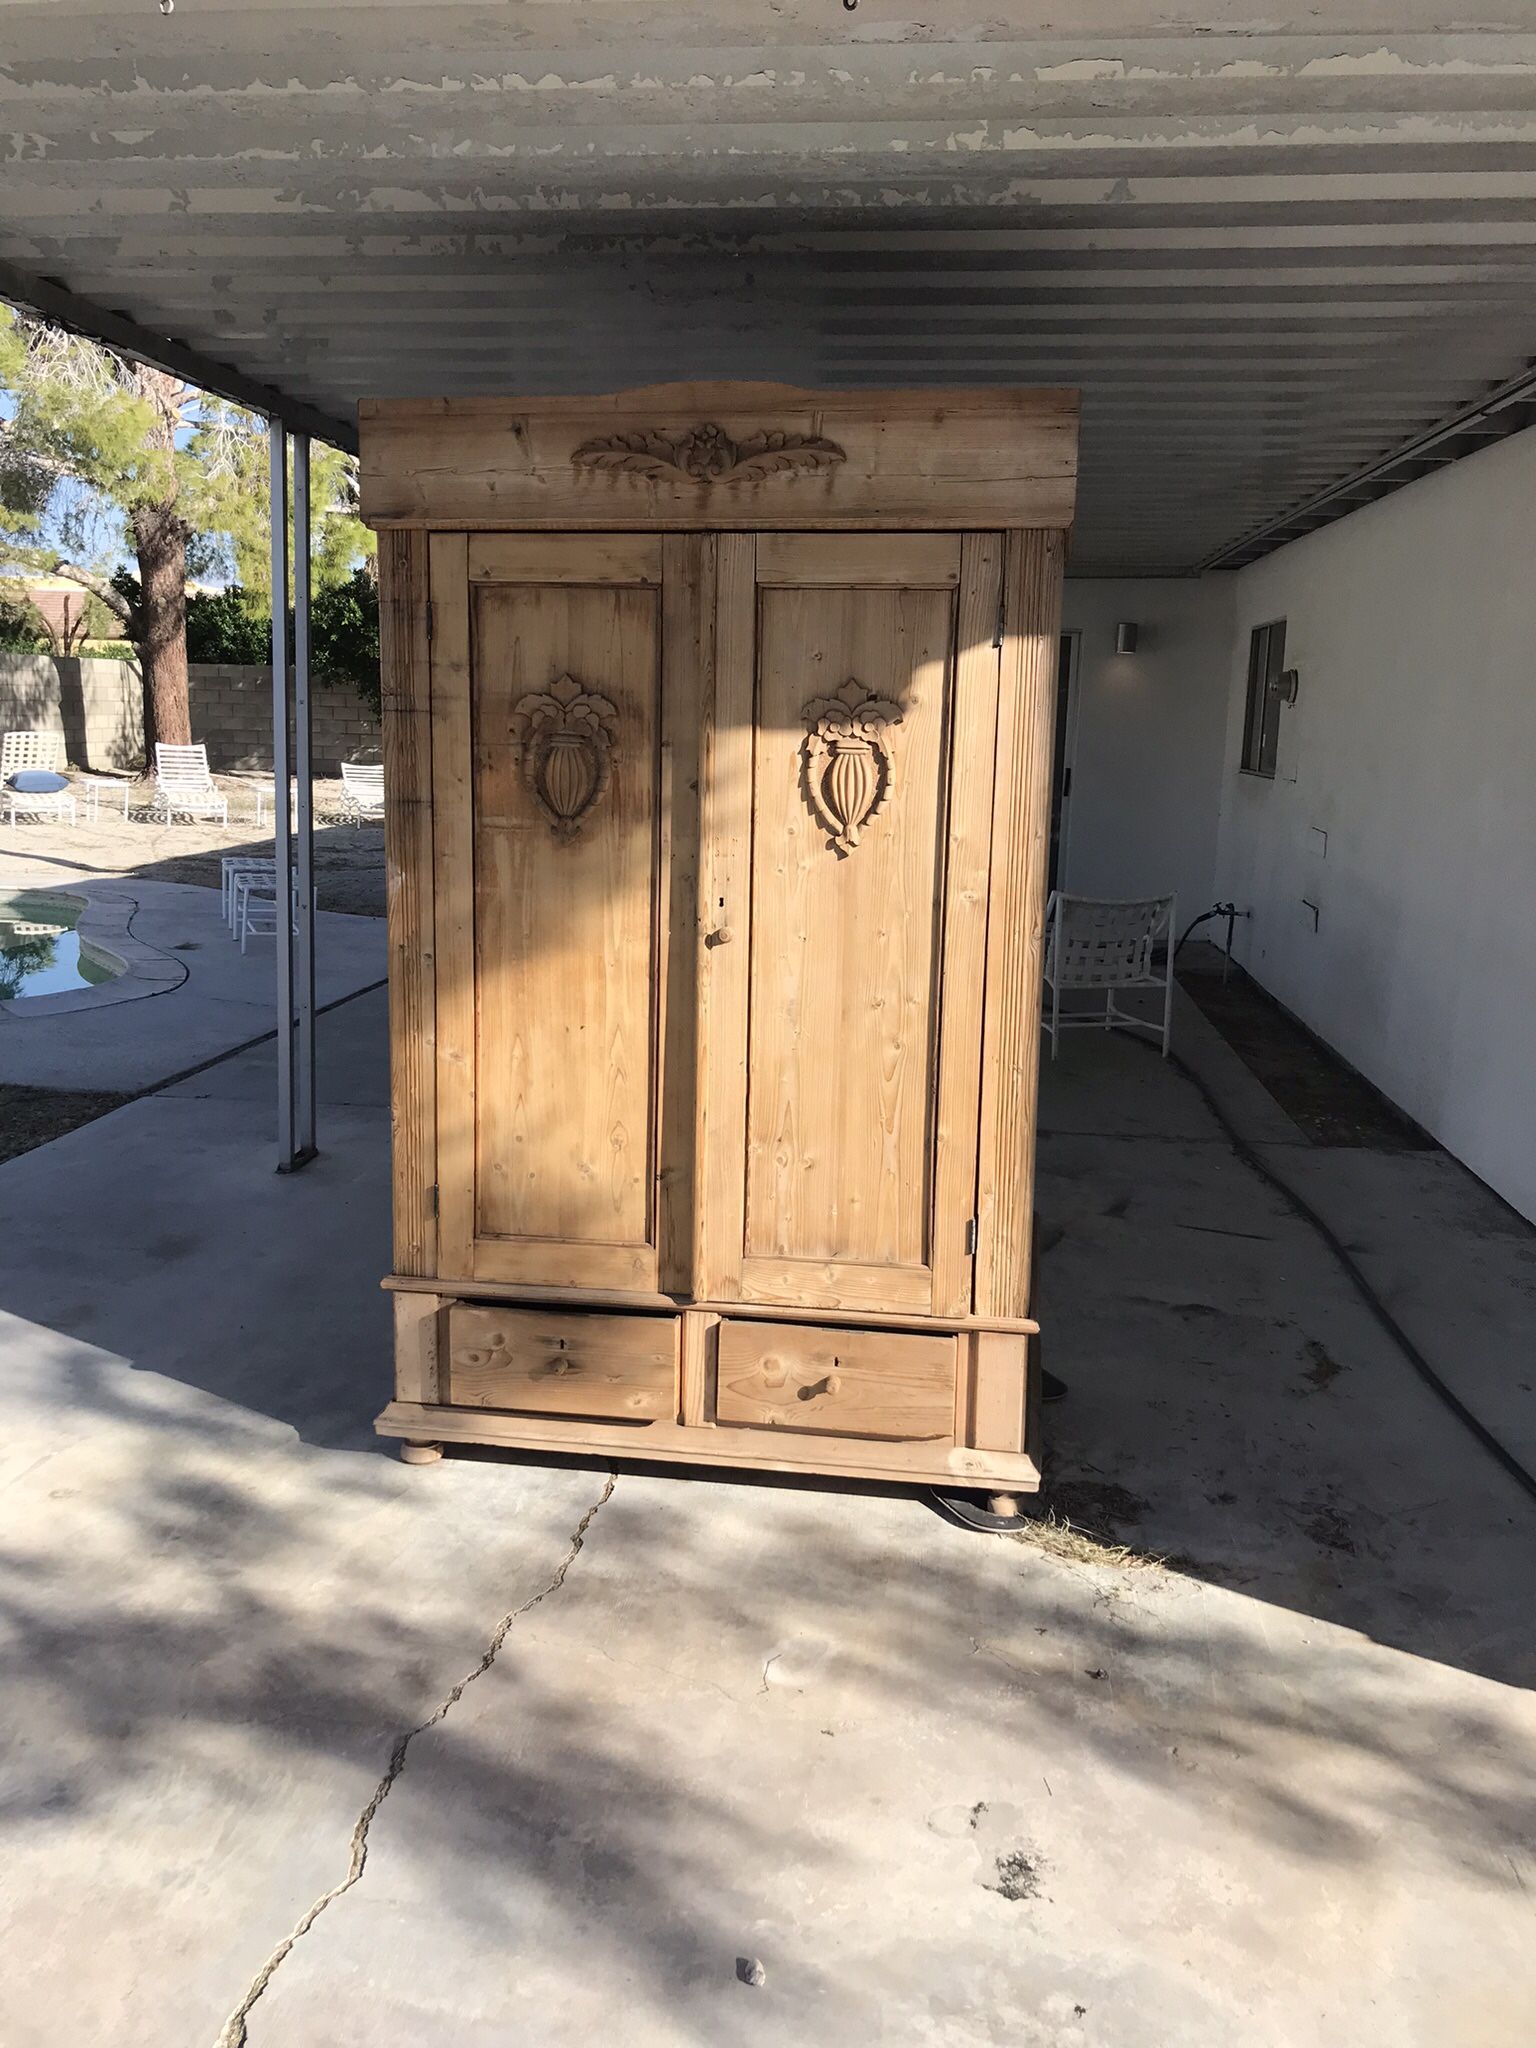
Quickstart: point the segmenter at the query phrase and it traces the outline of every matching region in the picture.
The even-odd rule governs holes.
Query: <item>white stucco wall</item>
[[[1258,980],[1522,1212],[1536,1218],[1536,560],[1536,431],[1528,431],[1386,498],[1236,575],[1216,888],[1254,910],[1235,948]],[[1275,782],[1238,774],[1249,628],[1278,616],[1287,619],[1286,663],[1300,670],[1299,703],[1284,712]]]
[[[1067,580],[1062,626],[1081,633],[1071,766],[1073,770],[1062,886],[1084,894],[1113,897],[1176,892],[1183,923],[1213,901],[1233,613],[1233,579]],[[1135,621],[1142,631],[1135,655],[1114,654],[1116,622]]]

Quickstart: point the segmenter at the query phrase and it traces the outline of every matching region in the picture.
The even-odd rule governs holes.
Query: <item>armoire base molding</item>
[[[1009,1455],[950,1445],[921,1446],[810,1438],[795,1441],[742,1429],[685,1426],[673,1423],[595,1425],[394,1401],[381,1412],[374,1426],[379,1435],[409,1442],[496,1447],[542,1453],[602,1454],[642,1462],[723,1466],[798,1475],[810,1474],[911,1484],[944,1483],[988,1490],[996,1483],[1021,1492],[1039,1491],[1040,1475],[1036,1460],[1028,1454]]]
[[[943,1327],[935,1320],[873,1326],[865,1319],[728,1303],[647,1311],[574,1301],[491,1300],[473,1293],[425,1292],[406,1284],[394,1290],[397,1398],[377,1418],[377,1432],[414,1442],[478,1443],[530,1450],[594,1450],[663,1461],[1033,1491],[1040,1485],[1037,1387],[1028,1332]]]

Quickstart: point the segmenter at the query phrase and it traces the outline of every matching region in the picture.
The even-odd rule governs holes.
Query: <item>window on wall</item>
[[[1286,624],[1283,619],[1258,626],[1251,633],[1241,770],[1272,779],[1275,775],[1281,703],[1281,679],[1284,667]]]

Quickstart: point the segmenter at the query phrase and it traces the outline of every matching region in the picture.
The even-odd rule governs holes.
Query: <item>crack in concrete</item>
[[[387,1767],[352,1831],[348,1871],[343,1880],[318,1896],[258,1970],[242,2000],[221,2028],[214,2048],[248,2048],[248,2016],[289,1954],[314,1925],[324,1911],[356,1885],[365,1870],[372,1823],[403,1770],[413,1740],[442,1722],[470,1686],[492,1667],[514,1623],[559,1590],[582,1547],[591,1522],[613,1494],[617,1475],[611,1472],[602,1492],[582,1516],[559,1565],[547,1585],[502,1617],[476,1665],[456,1683],[427,1717],[396,1740]]]

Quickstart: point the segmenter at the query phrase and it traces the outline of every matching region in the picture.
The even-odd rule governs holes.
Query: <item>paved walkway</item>
[[[1050,1081],[1041,1175],[1049,1354],[1073,1390],[1051,1419],[1059,1497],[1167,1565],[961,1534],[908,1495],[459,1455],[425,1471],[399,1465],[369,1435],[387,1380],[382,997],[365,997],[323,1020],[324,1156],[298,1177],[274,1176],[259,1050],[0,1167],[7,1232],[0,1250],[0,1609],[10,1642],[0,1783],[7,2047],[535,2048],[908,2043],[977,2048],[1484,2048],[1525,2038],[1536,1995],[1536,1723],[1529,1604],[1536,1510],[1411,1373],[1313,1232],[1239,1162],[1189,1085],[1137,1048],[1077,1039]],[[1448,1162],[1411,1197],[1436,1213],[1425,1313],[1448,1301],[1458,1262],[1479,1279],[1481,1397],[1511,1422],[1523,1397],[1496,1360],[1530,1356],[1531,1234],[1487,1235],[1482,1194]],[[1402,1159],[1329,1173],[1184,1017],[1180,1041],[1289,1169],[1323,1179],[1384,1265],[1407,1230]]]

